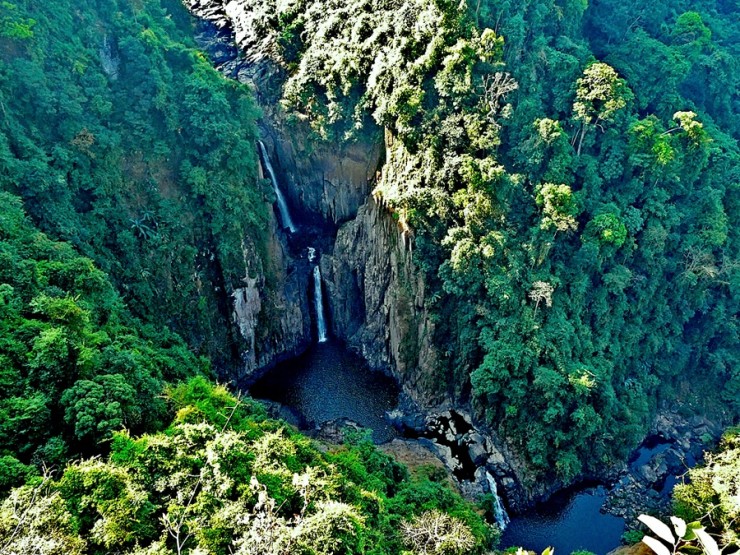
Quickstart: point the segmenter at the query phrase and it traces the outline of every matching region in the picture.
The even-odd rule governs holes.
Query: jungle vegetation
[[[114,433],[108,457],[75,461],[56,476],[45,474],[12,491],[0,506],[0,552],[9,555],[91,555],[115,552],[130,555],[212,554],[217,555],[267,555],[412,554],[463,555],[481,553],[491,542],[493,530],[473,507],[450,489],[444,473],[423,473],[410,478],[407,469],[363,439],[322,453],[313,442],[283,423],[266,418],[264,409],[257,403],[236,397],[201,377],[167,390],[166,399],[176,417],[164,431],[135,437],[127,430]],[[416,545],[437,546],[434,551],[414,549]]]
[[[56,0],[42,3],[29,0],[2,2],[0,25],[0,188],[21,197],[33,223],[56,240],[66,241],[106,273],[134,315],[178,332],[198,354],[208,355],[219,366],[229,365],[234,355],[227,308],[222,299],[244,278],[244,242],[257,252],[264,251],[271,190],[258,178],[254,120],[259,115],[250,95],[235,83],[222,78],[201,52],[194,48],[192,21],[177,0],[144,3],[120,0]]]
[[[374,193],[413,240],[416,265],[424,275],[444,363],[436,379],[439,389],[470,405],[533,469],[531,478],[571,481],[623,459],[642,437],[655,410],[668,404],[733,420],[740,412],[740,369],[738,365],[738,186],[740,182],[740,24],[738,0],[479,0],[246,1],[256,35],[272,40],[285,73],[281,102],[288,114],[311,125],[315,141],[353,141],[360,133],[386,131],[386,168]],[[434,473],[415,476],[362,440],[325,452],[284,423],[269,419],[259,406],[207,381],[235,356],[224,299],[242,279],[247,250],[269,265],[266,248],[270,187],[257,177],[255,106],[247,89],[220,77],[193,44],[191,19],[177,0],[1,0],[0,9],[0,487],[0,553],[26,554],[39,547],[49,554],[106,553],[115,548],[130,555],[262,553],[269,547],[276,553],[482,553],[494,531]],[[721,488],[736,469],[736,446],[732,439],[676,493],[676,512],[687,521],[706,518],[737,535],[734,496]]]
[[[258,177],[254,145],[257,111],[247,90],[221,77],[192,45],[192,21],[180,3],[103,0],[36,2],[0,2],[0,498],[0,552],[4,555],[60,555],[122,553],[141,555],[222,554],[417,553],[416,546],[436,545],[444,554],[481,553],[496,535],[475,507],[452,490],[444,473],[423,469],[411,477],[406,468],[379,452],[364,436],[327,452],[285,423],[267,418],[263,407],[213,384],[215,364],[231,363],[232,351],[221,303],[240,282],[246,265],[269,261],[264,249],[271,189]],[[244,260],[247,250],[262,260]]]

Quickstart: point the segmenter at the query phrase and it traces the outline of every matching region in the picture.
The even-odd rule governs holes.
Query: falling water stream
[[[322,289],[322,281],[320,269],[318,265],[316,265],[313,270],[314,286],[314,299],[317,318],[318,343],[322,343],[327,341],[327,330],[324,312],[323,296]]]
[[[486,478],[489,484],[490,492],[494,499],[494,513],[495,519],[501,531],[504,531],[510,522],[510,519],[504,507],[498,494],[498,488],[494,477],[488,472],[486,472]]]
[[[277,178],[273,167],[271,163],[264,143],[260,140],[258,143],[264,168],[265,168],[273,185],[277,200],[278,208],[283,225],[286,228],[292,233],[296,233],[296,227],[291,218],[285,198],[279,187]]]

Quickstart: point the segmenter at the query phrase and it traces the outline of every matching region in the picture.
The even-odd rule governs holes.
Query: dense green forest
[[[136,433],[161,429],[171,419],[161,395],[164,384],[209,371],[211,364],[198,356],[209,355],[216,364],[230,364],[233,356],[222,296],[238,285],[245,272],[243,243],[250,240],[258,250],[264,243],[268,190],[257,176],[254,144],[256,110],[248,94],[215,72],[203,55],[193,48],[191,19],[178,3],[60,2],[2,2],[0,8],[0,171],[2,238],[2,316],[0,416],[1,489],[21,479],[30,464],[61,465],[71,456],[103,452],[112,431],[125,427]]]
[[[42,231],[71,244],[109,276],[134,315],[178,331],[195,350],[227,365],[233,357],[226,310],[217,291],[233,290],[244,276],[243,243],[248,237],[258,251],[264,248],[269,191],[257,177],[254,143],[256,109],[249,95],[217,73],[194,47],[190,17],[176,0],[150,3],[100,0],[39,2],[29,1],[2,2],[0,29],[0,188],[22,197],[26,210]]]
[[[318,140],[352,140],[365,129],[386,128],[386,166],[374,193],[415,238],[414,258],[425,275],[437,324],[436,342],[449,356],[438,377],[439,389],[470,400],[480,416],[501,433],[540,475],[553,473],[567,481],[623,459],[645,434],[650,418],[661,404],[679,402],[686,412],[707,411],[735,418],[740,410],[740,370],[738,366],[738,231],[730,224],[738,219],[740,78],[737,3],[705,0],[672,2],[549,0],[456,2],[443,0],[326,2],[303,0],[282,4],[249,0],[248,32],[275,42],[288,75],[282,99],[289,112],[310,122]]]
[[[170,331],[135,319],[127,309],[106,275],[68,244],[53,241],[36,229],[23,212],[20,199],[7,193],[0,193],[0,360],[0,492],[20,483],[43,466],[64,465],[68,459],[81,453],[92,455],[106,448],[99,442],[110,439],[110,433],[125,427],[135,432],[158,430],[165,425],[170,417],[161,395],[164,384],[199,374],[208,374],[208,362],[196,358],[181,339]]]
[[[434,553],[440,555],[480,554],[490,542],[492,530],[472,507],[451,490],[443,473],[420,474],[411,478],[405,468],[364,440],[323,454],[306,438],[277,421],[266,419],[261,405],[233,397],[222,387],[215,387],[200,377],[169,391],[167,397],[177,415],[171,425],[161,433],[134,438],[127,431],[114,434],[108,459],[95,458],[69,465],[59,477],[42,476],[13,491],[0,507],[0,552],[9,555],[71,555],[121,553],[132,555],[210,554],[263,555],[399,554],[408,546],[411,553]],[[439,551],[416,551],[413,545],[440,545]]]

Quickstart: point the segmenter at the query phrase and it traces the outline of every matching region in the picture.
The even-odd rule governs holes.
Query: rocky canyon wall
[[[321,228],[319,245],[332,333],[364,356],[372,368],[394,375],[412,399],[427,407],[444,401],[435,377],[439,356],[433,344],[434,327],[426,313],[424,283],[413,265],[409,236],[404,234],[392,217],[370,194],[381,168],[384,146],[381,131],[371,130],[355,143],[335,144],[314,140],[307,124],[288,118],[281,110],[275,91],[282,81],[283,71],[273,58],[273,45],[256,37],[252,16],[238,1],[187,0],[190,11],[210,24],[202,27],[198,40],[224,73],[252,87],[263,114],[260,131],[293,214],[302,227]],[[254,249],[244,249],[247,272],[244,286],[233,291],[234,321],[244,342],[242,378],[306,348],[309,343],[311,322],[307,299],[307,270],[301,246],[305,238],[292,239],[273,222],[269,254],[277,283],[267,299],[265,272],[249,261],[258,256]],[[269,335],[260,334],[260,324],[271,311]]]
[[[306,255],[307,246],[317,248],[325,287],[331,332],[363,356],[371,368],[395,376],[409,400],[404,417],[422,430],[430,422],[444,419],[451,409],[462,410],[450,396],[445,375],[446,360],[435,344],[435,325],[427,306],[427,292],[423,276],[413,263],[413,236],[372,192],[379,183],[382,188],[394,187],[406,171],[404,153],[389,134],[374,130],[350,145],[316,141],[307,125],[282,113],[278,93],[285,73],[270,56],[274,45],[258,41],[250,30],[254,23],[236,0],[224,4],[218,0],[185,0],[192,12],[211,23],[201,29],[199,41],[223,73],[252,87],[264,116],[259,125],[269,155],[299,230],[291,236],[273,220],[270,246],[264,263],[255,248],[245,247],[246,275],[243,286],[232,292],[234,322],[243,341],[241,380],[258,375],[262,369],[305,350],[312,342],[312,317],[308,295],[311,268]],[[475,433],[476,441],[460,436],[461,449],[471,451],[485,483],[488,470],[500,478],[510,506],[523,506],[528,500],[517,471],[507,462],[514,455],[497,446],[503,442]],[[233,39],[240,49],[233,49]]]

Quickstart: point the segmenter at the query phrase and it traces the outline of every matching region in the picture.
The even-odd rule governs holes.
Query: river
[[[342,418],[346,418],[372,430],[372,438],[377,443],[388,442],[399,435],[385,418],[385,413],[398,405],[399,388],[391,378],[369,369],[363,359],[346,349],[341,342],[330,337],[327,341],[315,344],[303,355],[277,365],[250,388],[252,397],[278,402],[291,412],[300,428],[309,430],[324,422]],[[589,551],[599,555],[604,555],[618,546],[625,529],[624,519],[600,512],[608,490],[603,486],[582,487],[557,493],[546,502],[524,514],[512,517],[503,535],[500,549],[519,545],[540,554],[548,545],[554,547],[557,554],[566,555],[576,551]],[[640,447],[629,461],[633,471],[668,448],[668,441],[653,437]],[[661,495],[668,495],[675,479],[661,487]]]

